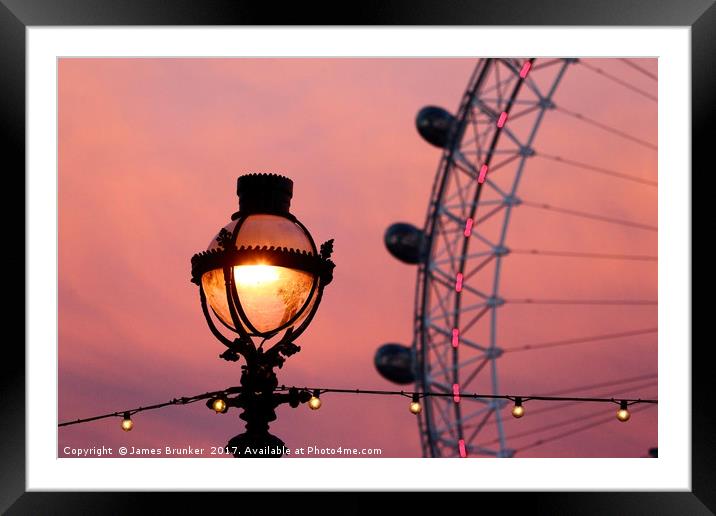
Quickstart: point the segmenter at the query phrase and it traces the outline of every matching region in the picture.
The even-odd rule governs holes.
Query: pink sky
[[[59,67],[59,415],[61,421],[149,404],[238,384],[239,366],[219,359],[223,346],[211,335],[201,314],[197,289],[190,281],[190,256],[202,249],[236,209],[235,178],[250,171],[279,172],[294,180],[292,210],[320,242],[335,237],[335,277],[311,326],[298,342],[303,348],[279,371],[279,383],[344,388],[395,388],[374,372],[374,350],[384,342],[410,343],[416,269],[392,259],[383,246],[383,230],[395,220],[422,226],[440,151],[422,141],[414,128],[415,113],[426,104],[441,105],[454,112],[476,61],[471,59],[61,59]],[[320,411],[281,407],[271,429],[290,446],[377,447],[388,457],[420,457],[417,425],[404,398],[327,395]],[[653,373],[657,370],[657,334],[639,336],[505,356],[499,363],[502,391],[536,394]],[[504,297],[657,299],[657,263],[510,256],[505,260]],[[200,403],[136,415],[134,431],[125,434],[113,419],[59,429],[59,456],[65,446],[221,446],[244,429],[236,411],[217,416]],[[657,189],[532,158],[519,193],[524,199],[656,225]],[[504,347],[580,336],[657,327],[657,306],[504,306],[499,318]],[[656,255],[657,233],[518,208],[507,241],[513,247]],[[551,111],[537,139],[535,149],[656,181],[656,152]],[[653,142],[657,139],[656,104],[578,65],[569,70],[556,97],[556,103]],[[610,423],[524,452],[521,456],[640,456],[657,443],[657,409],[651,408],[634,416],[628,424]],[[613,408],[589,404],[506,422],[507,437],[557,421],[601,410],[613,415]],[[657,83],[617,60],[587,61],[654,94]],[[654,385],[622,393],[644,398],[658,395]],[[507,442],[517,446],[555,433],[548,431]],[[655,73],[657,60],[636,61]]]

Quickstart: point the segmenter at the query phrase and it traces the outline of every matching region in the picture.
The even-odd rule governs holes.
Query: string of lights
[[[525,413],[524,404],[528,401],[565,402],[576,403],[610,403],[620,405],[615,417],[620,421],[625,422],[631,417],[628,407],[637,404],[657,404],[659,400],[653,399],[600,397],[578,397],[566,396],[487,394],[459,392],[459,387],[455,384],[450,392],[427,392],[386,390],[289,387],[282,385],[273,390],[278,393],[288,392],[312,393],[307,403],[310,409],[317,410],[323,405],[320,396],[327,393],[369,395],[402,396],[410,399],[409,411],[416,415],[422,412],[421,399],[431,397],[451,397],[456,404],[464,398],[491,400],[505,400],[513,402],[512,416],[520,419]],[[207,392],[197,395],[174,398],[166,402],[108,413],[91,417],[72,420],[59,423],[58,428],[116,417],[122,417],[121,428],[126,431],[133,430],[134,423],[131,417],[138,413],[157,409],[172,405],[185,405],[204,400],[210,400],[208,404],[217,413],[227,412],[227,399],[230,394],[240,394],[242,387],[231,387],[224,390]]]

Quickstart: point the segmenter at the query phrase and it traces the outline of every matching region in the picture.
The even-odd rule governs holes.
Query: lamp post
[[[331,282],[334,264],[330,259],[333,246],[333,239],[322,244],[319,252],[309,231],[289,210],[293,191],[293,182],[285,177],[273,174],[248,174],[238,178],[239,211],[231,215],[231,222],[221,229],[206,250],[192,256],[192,282],[198,285],[202,310],[212,334],[228,348],[219,357],[234,362],[244,358],[240,386],[229,390],[235,395],[221,400],[211,399],[206,405],[218,412],[225,412],[231,407],[244,409],[240,416],[246,423],[246,431],[230,440],[227,447],[235,457],[254,456],[282,456],[285,446],[282,441],[269,433],[269,423],[276,419],[275,408],[286,402],[294,408],[310,399],[311,393],[292,389],[285,393],[275,392],[278,382],[274,368],[281,368],[286,358],[301,350],[294,342],[308,327],[319,306],[325,286]],[[263,345],[270,340],[276,340],[272,346]],[[227,337],[222,330],[232,335]]]

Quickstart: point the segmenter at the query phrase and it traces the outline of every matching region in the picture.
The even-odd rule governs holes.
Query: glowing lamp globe
[[[202,306],[212,331],[218,337],[218,328],[212,321],[211,314],[227,329],[244,337],[256,336],[268,338],[285,329],[297,327],[311,318],[317,308],[324,287],[331,281],[333,264],[329,259],[332,248],[332,240],[322,245],[320,255],[308,229],[289,211],[293,190],[293,182],[288,178],[273,174],[250,174],[239,177],[237,184],[239,210],[211,241],[206,251],[192,257],[192,281],[200,286]]]

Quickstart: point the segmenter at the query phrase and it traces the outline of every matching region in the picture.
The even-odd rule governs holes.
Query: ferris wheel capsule
[[[412,264],[416,264],[422,261],[425,244],[423,231],[417,228],[411,224],[399,222],[391,225],[386,231],[384,236],[384,240],[387,250],[397,259],[405,263]]]
[[[416,126],[419,133],[428,143],[439,148],[445,148],[451,140],[451,136],[452,130],[455,126],[456,118],[450,113],[444,109],[436,106],[426,106],[419,111],[416,117]]]
[[[397,384],[406,384],[413,383],[415,379],[413,363],[413,352],[409,347],[393,343],[389,343],[381,346],[376,352],[374,360],[375,367],[383,378]]]

